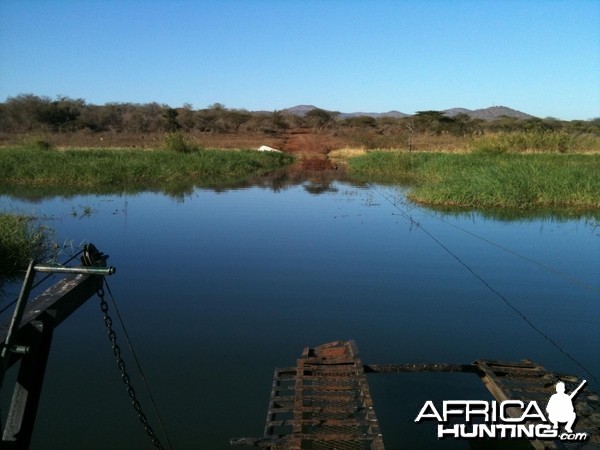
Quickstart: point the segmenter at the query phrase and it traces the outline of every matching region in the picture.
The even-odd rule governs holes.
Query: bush
[[[35,150],[49,150],[54,148],[54,145],[45,137],[38,136],[36,137],[30,137],[23,140],[22,145],[25,148]]]
[[[168,133],[165,137],[164,142],[165,149],[171,151],[178,153],[191,153],[199,150],[200,148],[195,144],[184,138],[183,134],[179,132]]]

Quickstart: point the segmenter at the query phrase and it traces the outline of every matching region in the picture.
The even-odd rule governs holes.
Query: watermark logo
[[[444,400],[441,407],[436,407],[433,401],[426,401],[415,419],[417,423],[424,421],[437,421],[437,438],[476,439],[490,438],[503,439],[559,439],[565,441],[584,441],[588,439],[587,433],[572,431],[577,418],[572,401],[587,381],[583,380],[579,386],[569,394],[565,393],[565,384],[559,381],[556,385],[556,392],[549,399],[544,412],[536,401],[524,402],[520,400],[493,401],[473,400]]]
[[[559,381],[556,385],[556,393],[551,396],[546,409],[549,418],[553,425],[553,429],[558,429],[559,422],[566,423],[565,429],[568,433],[572,433],[572,427],[576,419],[576,414],[573,405],[572,400],[586,382],[586,380],[584,380],[575,391],[568,395],[565,392],[565,384]]]

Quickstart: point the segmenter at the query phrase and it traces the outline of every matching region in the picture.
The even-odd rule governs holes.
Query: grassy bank
[[[22,215],[0,213],[0,287],[5,280],[15,277],[25,270],[31,259],[42,258],[47,254],[49,243],[46,230],[43,226],[36,224],[33,218]]]
[[[600,153],[600,136],[589,134],[579,134],[540,132],[514,132],[512,133],[501,133],[489,134],[473,138],[468,146],[472,151],[498,153],[540,152],[547,153]]]
[[[410,186],[409,198],[418,203],[440,206],[456,206],[468,208],[506,208],[522,210],[533,209],[558,209],[571,211],[600,213],[600,155],[541,153],[524,154],[504,153],[482,151],[464,154],[374,151],[349,160],[350,173],[352,177],[363,181]]]
[[[40,187],[61,187],[84,188],[97,192],[142,189],[164,188],[170,185],[186,182],[201,186],[209,186],[239,181],[250,176],[261,175],[291,163],[292,158],[286,154],[248,151],[199,150],[186,153],[163,150],[111,149],[91,149],[47,150],[15,147],[0,149],[0,192],[9,192],[17,186]]]

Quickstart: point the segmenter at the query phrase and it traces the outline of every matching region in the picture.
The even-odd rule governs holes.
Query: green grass
[[[559,132],[544,132],[536,131],[534,132],[519,132],[491,134],[475,138],[470,145],[472,150],[489,153],[522,152],[569,153],[600,152],[600,136],[589,134],[578,134]]]
[[[26,269],[31,259],[42,259],[49,251],[49,242],[46,228],[36,223],[35,219],[19,214],[10,214],[0,213],[0,287],[4,281],[15,277]]]
[[[171,189],[182,184],[204,186],[211,186],[239,181],[251,176],[261,175],[289,164],[293,159],[287,154],[250,151],[196,150],[188,152],[180,152],[165,150],[107,149],[41,150],[21,147],[0,149],[0,192],[11,193],[20,187],[33,188],[58,188],[63,191],[67,189],[80,192],[113,192],[152,189]]]
[[[600,155],[547,153],[531,154],[476,152],[465,154],[435,153],[371,152],[366,155],[351,159],[349,163],[351,176],[362,181],[404,185],[410,187],[408,197],[415,202],[429,205],[484,209],[503,208],[519,210],[549,209],[600,214]]]

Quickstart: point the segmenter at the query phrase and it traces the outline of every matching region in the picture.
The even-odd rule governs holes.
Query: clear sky
[[[273,110],[304,104],[345,112],[381,112],[396,110],[410,114],[420,110],[439,110],[457,107],[475,109],[503,105],[541,117],[551,116],[567,120],[600,117],[600,0],[400,0],[394,1],[372,0],[163,0],[0,0],[0,102],[24,92],[53,98],[61,94],[97,105],[111,102],[162,103],[177,107],[189,102],[197,110],[219,101],[229,108]]]

